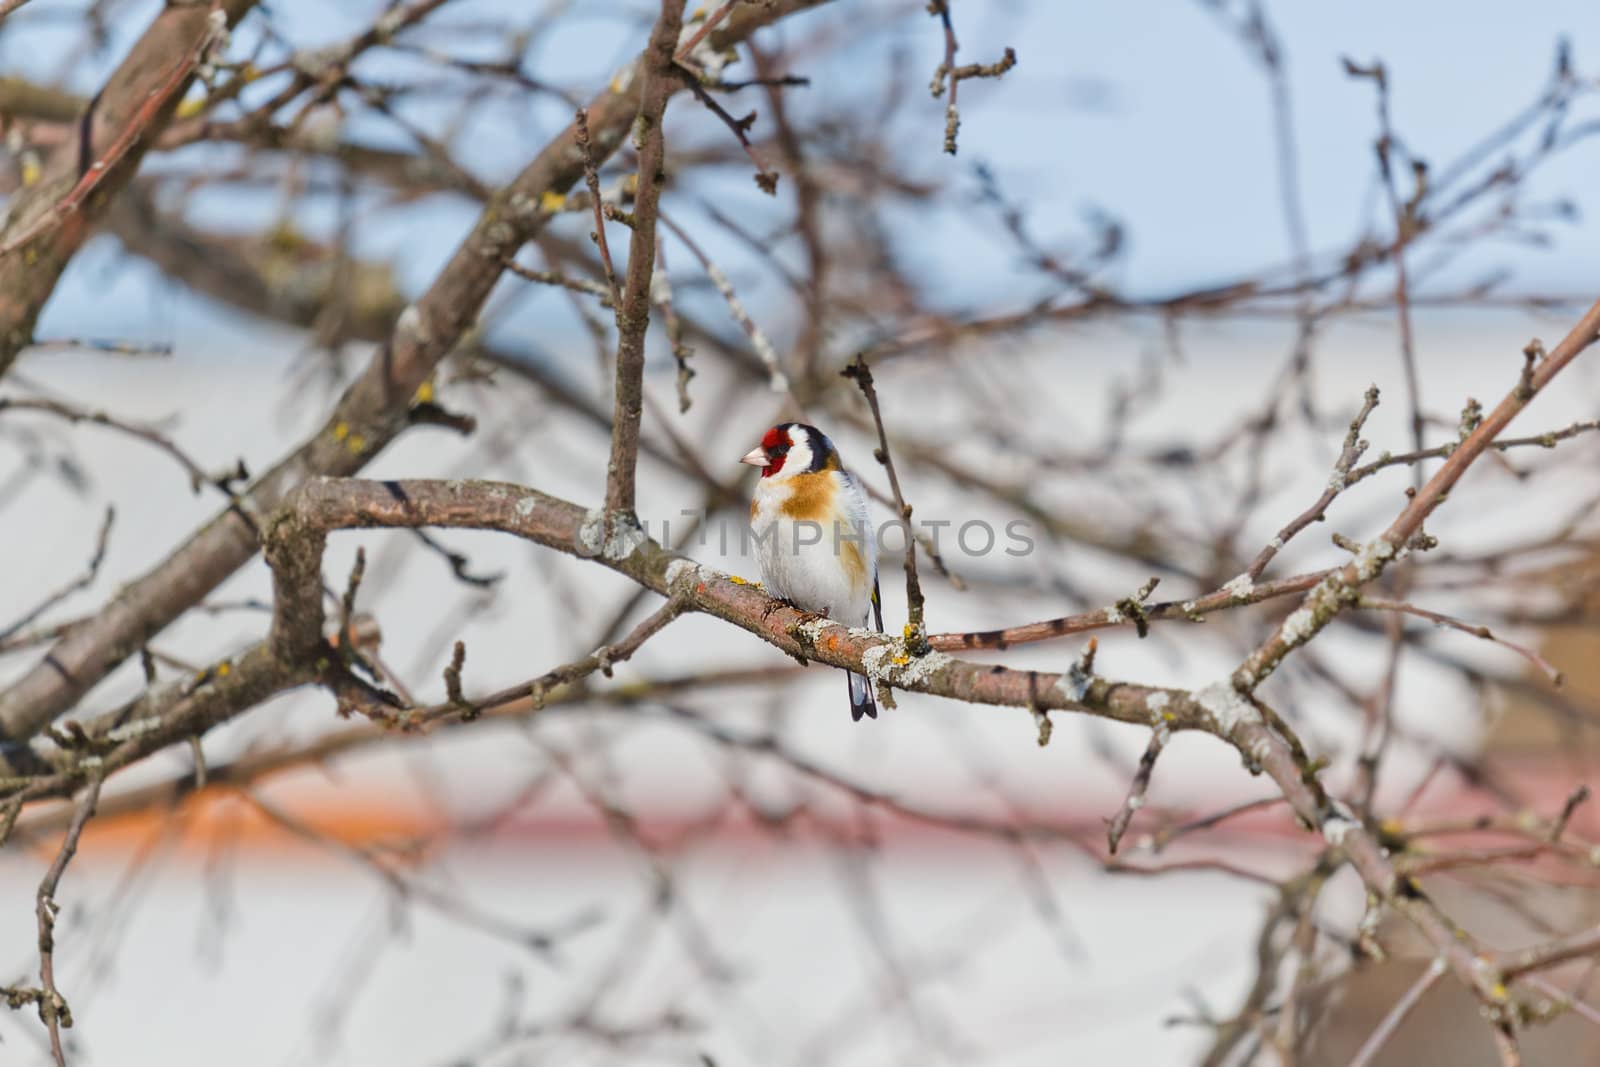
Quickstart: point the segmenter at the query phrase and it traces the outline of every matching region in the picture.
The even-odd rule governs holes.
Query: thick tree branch
[[[84,122],[81,145],[77,140],[60,142],[45,161],[43,177],[18,195],[0,232],[0,375],[4,374],[21,350],[32,342],[34,325],[66,265],[92,232],[95,224],[139,166],[142,157],[167,123],[208,53],[226,40],[226,30],[254,6],[254,0],[219,0],[214,7],[192,4],[166,6],[156,17],[97,95]]]

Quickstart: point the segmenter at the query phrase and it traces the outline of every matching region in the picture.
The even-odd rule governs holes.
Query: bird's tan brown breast
[[[786,481],[790,491],[779,507],[781,514],[786,518],[824,523],[834,519],[838,488],[831,472],[822,472],[797,474]]]

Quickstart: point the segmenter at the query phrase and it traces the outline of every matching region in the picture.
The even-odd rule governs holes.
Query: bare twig
[[[662,0],[661,12],[644,55],[639,110],[635,125],[639,158],[638,183],[625,290],[616,310],[619,331],[612,443],[607,469],[604,521],[608,540],[619,535],[620,527],[636,525],[634,512],[637,456],[643,406],[642,389],[645,335],[648,327],[655,254],[655,232],[664,165],[663,119],[670,88],[673,52],[677,44],[685,0]]]
[[[1378,1025],[1358,1050],[1350,1062],[1350,1067],[1366,1067],[1382,1049],[1406,1017],[1421,999],[1447,970],[1441,961],[1435,960],[1428,965],[1419,977],[1384,1016]]]
[[[1079,633],[1127,625],[1136,626],[1139,618],[1114,605],[1103,609],[1024,624],[999,630],[934,634],[929,637],[930,646],[939,651],[986,648],[1003,649],[1018,645],[1050,640]],[[1146,623],[1163,620],[1201,621],[1205,615],[1221,610],[1254,604],[1310,590],[1332,573],[1332,569],[1308,573],[1251,585],[1248,591],[1225,587],[1188,601],[1171,601],[1143,605],[1140,615]]]
[[[941,20],[945,41],[945,53],[930,85],[930,92],[936,99],[943,95],[948,84],[948,97],[944,138],[944,152],[956,155],[960,117],[957,102],[957,89],[960,81],[970,78],[1001,77],[1017,63],[1015,50],[1007,46],[1001,59],[991,64],[971,64],[955,67],[955,58],[959,46],[953,28],[950,10],[950,0],[929,0],[927,11]]]
[[[1496,1049],[1503,1067],[1521,1067],[1522,1058],[1512,1026],[1509,1022],[1493,1022],[1490,1027]]]
[[[554,668],[523,688],[531,695],[535,709],[544,706],[551,692],[561,686],[569,685],[597,671],[609,677],[615,664],[626,661],[650,638],[687,610],[688,605],[677,598],[671,598],[620,640],[572,663]]]
[[[1352,420],[1328,484],[1323,493],[1313,505],[1281,529],[1273,540],[1261,551],[1244,572],[1248,584],[1260,578],[1266,567],[1287,542],[1313,522],[1323,520],[1328,505],[1349,486],[1351,471],[1354,465],[1366,451],[1369,443],[1360,437],[1365,423],[1379,402],[1379,390],[1375,384],[1366,391],[1362,407]]]
[[[664,212],[658,218],[690,251],[700,263],[710,280],[724,299],[731,315],[748,337],[759,358],[767,370],[769,385],[773,392],[782,393],[789,391],[789,380],[782,370],[777,352],[772,343],[751,317],[739,298],[726,274],[706,254],[684,229],[676,224]]]
[[[1114,855],[1134,815],[1144,804],[1155,765],[1171,733],[1164,724],[1155,728],[1130,785],[1127,795],[1117,813],[1109,822],[1107,830],[1107,840],[1109,852]]]
[[[470,707],[462,691],[462,673],[465,661],[466,651],[464,642],[457,640],[454,645],[451,661],[444,670],[443,677],[446,685],[447,699],[450,703]]]
[[[905,500],[893,462],[871,370],[864,358],[859,356],[842,372],[843,376],[856,382],[867,402],[875,424],[879,444],[873,455],[885,468],[898,515],[906,532],[904,564],[906,580],[909,619],[905,635],[907,649],[914,655],[921,655],[931,650],[924,617],[924,600],[916,568],[916,540],[911,534],[913,507]]]
[[[104,776],[98,772],[90,775],[87,787],[55,858],[38,887],[36,898],[41,987],[37,1003],[39,1015],[49,1032],[51,1050],[58,1067],[65,1067],[66,1061],[59,1030],[73,1025],[70,1008],[56,986],[54,970],[54,927],[59,907],[55,898],[63,873],[76,852],[84,826],[94,813]]]
[[[83,409],[60,401],[38,398],[0,397],[0,413],[7,411],[32,411],[52,415],[74,423],[85,423],[102,426],[150,444],[174,460],[188,474],[191,490],[198,493],[203,486],[210,485],[231,499],[235,498],[234,483],[248,480],[249,476],[241,461],[219,472],[209,472],[170,438],[156,429],[114,416],[104,411]]]
[[[678,49],[675,56],[675,61],[681,61],[690,55],[705,37],[723,21],[740,0],[725,0],[722,4],[703,20],[693,33]]]
[[[757,116],[754,109],[742,118],[736,118],[723,107],[706,89],[692,72],[679,68],[679,76],[699,101],[731,130],[756,168],[755,183],[764,193],[775,196],[778,188],[779,174],[769,166],[749,138],[749,131]]]
[[[1571,817],[1576,810],[1591,797],[1590,787],[1586,784],[1580,784],[1569,795],[1556,819],[1552,822],[1547,838],[1552,844],[1559,843]]]
[[[1391,122],[1388,72],[1380,61],[1364,67],[1345,59],[1345,70],[1353,77],[1370,78],[1376,87],[1379,131],[1374,147],[1384,190],[1396,226],[1392,260],[1394,271],[1394,300],[1398,321],[1402,361],[1407,388],[1413,449],[1421,451],[1424,428],[1411,311],[1411,286],[1406,259],[1407,248],[1418,229],[1418,210],[1428,191],[1426,164],[1419,160],[1412,161],[1415,190],[1409,199],[1401,201],[1394,173],[1394,155],[1400,148]],[[1413,472],[1415,487],[1421,488],[1423,471],[1418,466]]]
[[[596,165],[591,148],[587,110],[581,107],[576,110],[574,118],[574,139],[582,157],[584,179],[589,191],[593,210],[595,229],[593,236],[597,246],[609,296],[614,313],[620,317],[622,310],[622,298],[607,240],[602,198]]]
[[[1420,607],[1410,603],[1382,598],[1362,596],[1357,603],[1357,607],[1407,614],[1498,644],[1518,654],[1543,672],[1552,684],[1559,685],[1563,683],[1563,673],[1535,650],[1497,635],[1487,626],[1472,624],[1445,614]]]
[[[115,515],[115,508],[108,507],[100,527],[89,563],[84,573],[52,594],[13,623],[0,631],[0,649],[5,648],[9,640],[42,615],[74,593],[86,588],[94,582],[104,560]]]
[[[573,278],[556,271],[533,269],[514,261],[506,263],[507,269],[516,276],[532,282],[554,286],[599,297],[606,306],[616,307],[616,300],[611,287],[579,278]],[[608,282],[614,287],[614,278],[608,278]],[[602,254],[608,259],[608,251]],[[597,197],[595,203],[600,204]]]
[[[673,289],[667,264],[665,242],[657,242],[657,260],[658,302],[662,308],[667,339],[677,370],[675,381],[679,406],[679,414],[686,414],[690,409],[692,402],[688,385],[696,373],[688,364],[694,350],[685,342],[683,321],[678,314],[673,299]]]

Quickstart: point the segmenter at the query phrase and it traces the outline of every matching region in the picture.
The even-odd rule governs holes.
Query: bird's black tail
[[[868,679],[855,673],[847,672],[849,694],[853,721],[859,721],[863,716],[876,719],[877,709],[871,683]]]

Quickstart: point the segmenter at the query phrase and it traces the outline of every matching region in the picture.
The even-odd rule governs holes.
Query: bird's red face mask
[[[760,445],[744,456],[739,462],[762,468],[762,477],[770,477],[783,469],[784,463],[792,445],[787,432],[779,427],[772,427],[764,436]]]

